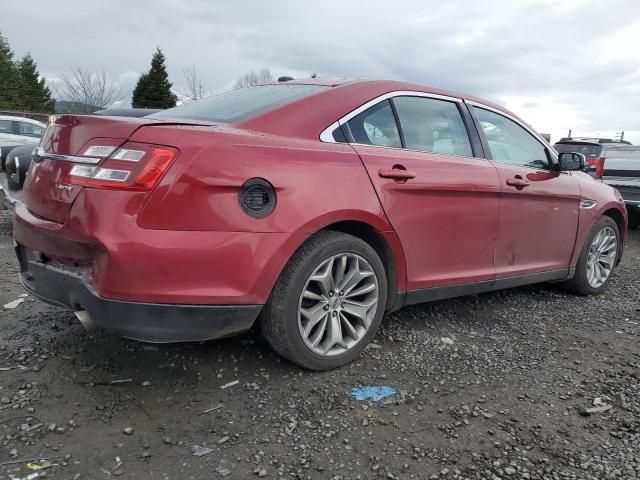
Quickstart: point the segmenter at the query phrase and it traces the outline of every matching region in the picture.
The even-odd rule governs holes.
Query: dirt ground
[[[323,374],[304,371],[277,357],[256,332],[223,341],[157,346],[124,339],[105,332],[86,333],[74,316],[27,296],[16,309],[0,309],[0,478],[24,478],[34,473],[54,479],[213,479],[217,478],[402,479],[444,478],[583,479],[634,478],[640,475],[640,231],[627,238],[625,256],[605,295],[588,298],[571,296],[551,285],[540,285],[405,308],[387,317],[374,343],[352,365]],[[10,212],[0,212],[0,306],[19,298],[23,292],[17,279],[18,266],[13,254]],[[394,387],[399,394],[379,402],[353,400],[351,388],[365,385]],[[602,411],[587,411],[597,405]]]

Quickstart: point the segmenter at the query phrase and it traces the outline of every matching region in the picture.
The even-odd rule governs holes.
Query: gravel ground
[[[14,310],[0,308],[0,478],[22,478],[33,472],[26,464],[44,457],[53,465],[37,473],[56,479],[156,478],[160,479],[271,478],[350,479],[466,479],[593,479],[640,477],[640,349],[637,343],[640,332],[640,232],[630,232],[623,261],[605,295],[589,298],[575,297],[547,284],[405,308],[388,316],[374,342],[353,364],[332,372],[310,374],[277,357],[256,332],[223,341],[156,346],[123,339],[105,332],[86,333],[74,316],[28,297]],[[10,214],[0,211],[0,306],[22,295],[12,248]],[[399,394],[379,403],[352,400],[351,388],[364,385],[392,386]],[[588,411],[598,405],[603,412]]]

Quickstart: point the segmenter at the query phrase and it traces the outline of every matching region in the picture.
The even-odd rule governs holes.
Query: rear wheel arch
[[[620,236],[620,243],[623,244],[625,239],[625,227],[624,216],[621,211],[615,208],[611,208],[605,211],[601,215],[609,217],[615,221],[618,227],[618,231]],[[618,258],[618,263],[621,257],[621,249]]]
[[[349,234],[361,239],[373,248],[380,258],[383,264],[387,278],[387,301],[386,310],[391,311],[400,307],[401,298],[398,292],[398,274],[397,262],[402,261],[395,256],[390,246],[384,237],[379,231],[369,224],[361,221],[349,220],[329,224],[319,231],[331,230]]]

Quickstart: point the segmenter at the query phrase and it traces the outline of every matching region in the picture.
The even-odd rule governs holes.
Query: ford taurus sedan
[[[627,221],[624,205],[617,191],[583,173],[584,157],[578,153],[558,153],[531,128],[511,112],[484,100],[431,87],[400,82],[309,79],[237,90],[141,118],[58,116],[50,123],[36,152],[25,186],[24,201],[16,210],[14,230],[23,287],[45,301],[78,313],[80,319],[136,339],[153,342],[194,341],[238,334],[258,323],[273,348],[294,363],[310,369],[329,369],[350,362],[373,338],[385,313],[410,304],[540,282],[561,282],[578,295],[602,293],[621,257]]]

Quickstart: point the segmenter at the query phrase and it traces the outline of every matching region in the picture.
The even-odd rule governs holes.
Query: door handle
[[[506,179],[506,183],[507,185],[519,188],[523,188],[530,185],[530,182],[518,177]]]
[[[390,169],[379,169],[378,173],[380,177],[392,179],[400,181],[405,181],[416,177],[416,173],[411,171],[395,168]]]

